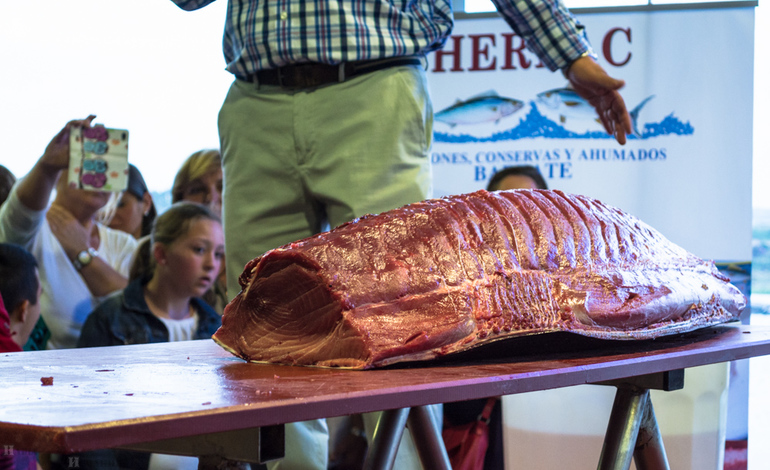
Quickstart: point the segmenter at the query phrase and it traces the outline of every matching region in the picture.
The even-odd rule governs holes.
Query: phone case
[[[124,129],[116,129],[106,128],[100,125],[94,127],[74,129],[70,135],[70,158],[68,180],[70,186],[88,190],[120,192],[126,189],[128,176],[128,131]]]

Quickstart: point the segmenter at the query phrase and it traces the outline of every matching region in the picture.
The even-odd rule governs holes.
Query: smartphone
[[[102,125],[96,125],[89,128],[74,128],[70,134],[70,157],[68,175],[68,182],[71,187],[88,190],[112,192],[119,192],[126,189],[128,180],[128,130],[120,129],[106,128]]]

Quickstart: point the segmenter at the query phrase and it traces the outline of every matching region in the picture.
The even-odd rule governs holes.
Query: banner
[[[525,164],[537,165],[551,188],[592,196],[638,217],[699,257],[718,260],[749,260],[751,256],[751,185],[753,70],[753,8],[717,8],[584,14],[579,16],[602,65],[610,75],[627,82],[621,93],[632,116],[634,131],[625,146],[619,145],[598,123],[595,112],[570,95],[564,75],[548,70],[501,18],[457,19],[453,35],[442,50],[430,55],[428,72],[435,114],[432,157],[435,197],[484,189],[491,175],[502,167]]]

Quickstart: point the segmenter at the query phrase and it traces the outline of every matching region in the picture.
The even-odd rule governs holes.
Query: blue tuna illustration
[[[538,93],[537,100],[549,108],[556,111],[559,115],[560,122],[564,123],[568,117],[576,119],[588,120],[588,119],[600,122],[595,109],[588,101],[579,95],[574,89],[568,88],[560,88]],[[629,113],[632,121],[632,126],[633,132],[636,136],[641,137],[637,122],[639,113],[642,108],[655,95],[651,95],[645,99]]]
[[[513,114],[524,106],[524,102],[512,98],[500,97],[495,91],[490,91],[473,97],[463,101],[459,100],[453,105],[435,114],[434,119],[445,123],[453,127],[459,124],[477,124],[494,121],[496,123],[505,117]]]
[[[549,108],[557,112],[562,123],[566,122],[567,117],[584,120],[585,119],[597,120],[598,118],[595,108],[585,99],[578,95],[576,91],[570,88],[558,88],[539,93],[537,96],[537,100]]]
[[[656,95],[651,95],[645,99],[638,105],[629,113],[632,121],[632,126],[633,132],[637,137],[641,137],[641,134],[638,129],[637,124],[639,112],[645,104]]]

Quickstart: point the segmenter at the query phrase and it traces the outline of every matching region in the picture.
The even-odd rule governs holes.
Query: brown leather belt
[[[339,83],[356,76],[391,67],[407,65],[423,65],[421,57],[407,56],[366,61],[344,62],[337,65],[333,65],[318,63],[303,63],[289,65],[273,69],[261,70],[250,76],[237,78],[260,85],[272,85],[292,89],[311,88],[334,83]]]

